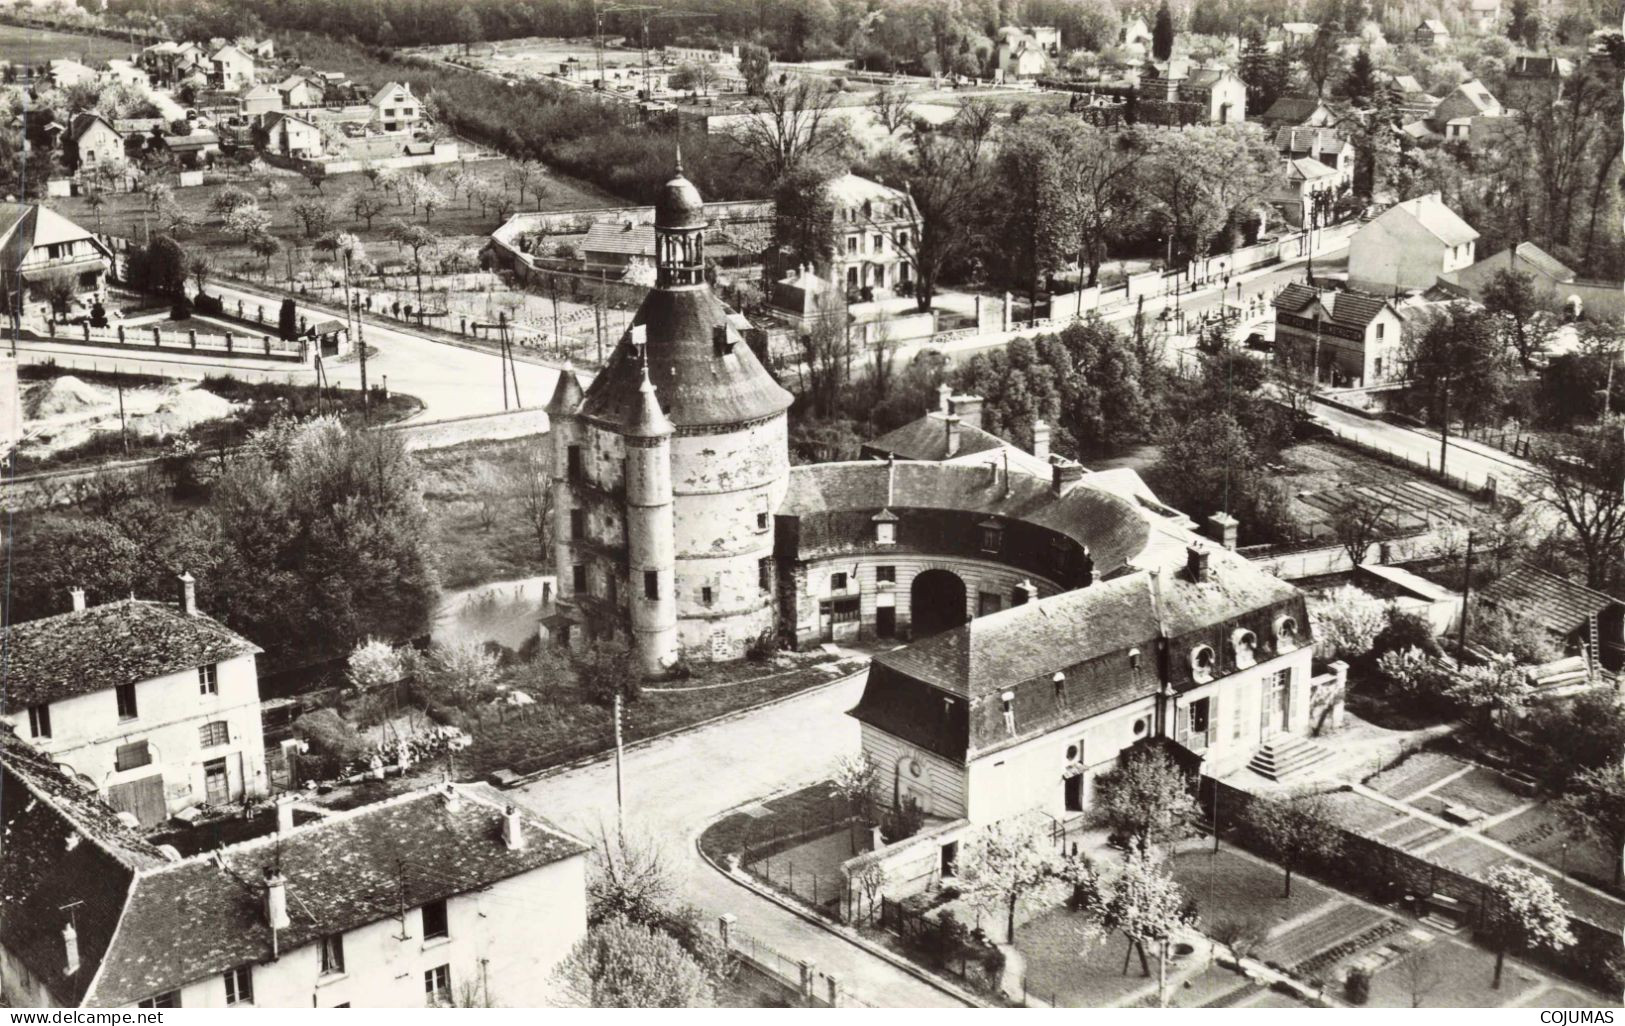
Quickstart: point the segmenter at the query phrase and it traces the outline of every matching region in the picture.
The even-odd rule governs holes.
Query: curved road
[[[808,959],[841,982],[842,989],[869,1004],[886,1007],[964,1007],[961,1002],[845,940],[802,919],[729,879],[701,858],[695,842],[706,825],[737,806],[828,778],[837,758],[859,751],[859,725],[844,713],[858,702],[866,673],[855,677],[637,748],[627,754],[624,769],[627,832],[635,838],[656,840],[680,900],[696,904],[713,924],[725,912],[737,916],[736,928],[791,959]],[[531,782],[509,793],[536,812],[588,840],[615,829],[615,769],[611,758]]]

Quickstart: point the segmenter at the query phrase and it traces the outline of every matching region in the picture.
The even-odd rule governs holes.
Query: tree
[[[279,337],[285,340],[292,340],[299,335],[298,316],[295,301],[291,298],[284,298],[279,307]]]
[[[912,124],[913,114],[912,105],[906,92],[883,85],[871,98],[868,106],[881,126],[886,130],[888,137],[894,136]]]
[[[173,237],[183,237],[197,227],[197,219],[185,206],[171,199],[165,199],[156,212],[157,218],[164,232]]]
[[[250,250],[264,261],[263,273],[268,276],[271,259],[281,251],[282,247],[280,240],[267,232],[260,232],[250,237],[247,241]]]
[[[738,65],[748,94],[752,96],[762,96],[766,92],[771,63],[771,56],[764,46],[754,43],[747,43],[741,47]]]
[[[314,164],[309,166],[302,172],[312,191],[321,196],[326,176],[325,165]]]
[[[1156,13],[1152,33],[1152,58],[1159,61],[1166,61],[1171,58],[1175,35],[1172,13],[1166,0],[1162,1]]]
[[[91,209],[95,217],[98,233],[103,227],[103,212],[109,201],[102,189],[93,187],[85,195],[85,202]]]
[[[824,80],[808,77],[786,84],[766,87],[755,102],[751,117],[742,124],[733,137],[742,161],[756,170],[766,182],[779,182],[793,168],[805,162],[834,156],[845,147],[848,136],[845,123],[833,112],[838,95]]]
[[[196,253],[187,258],[186,271],[193,281],[197,294],[201,295],[205,292],[207,283],[214,273],[214,264],[205,253]]]
[[[1572,835],[1593,840],[1607,847],[1611,854],[1614,867],[1613,884],[1617,890],[1625,879],[1625,766],[1615,762],[1583,770],[1573,777],[1555,803]],[[1617,704],[1614,716],[1618,718]]]
[[[605,640],[597,642],[586,648],[575,660],[575,669],[578,687],[589,702],[605,707],[613,706],[617,697],[627,704],[635,703],[641,695],[642,674],[638,671],[630,650],[624,645]]]
[[[414,210],[422,209],[425,225],[431,224],[434,211],[443,208],[447,200],[441,189],[425,179],[413,179],[409,187],[409,194]]]
[[[483,25],[477,11],[471,6],[461,6],[456,16],[455,23],[456,38],[462,44],[464,55],[468,54],[474,44],[484,41],[485,37]]]
[[[1042,281],[1062,268],[1068,259],[1077,253],[1079,194],[1072,181],[1069,157],[1064,148],[1069,123],[1058,117],[1028,119],[1008,131],[994,163],[994,177],[1002,187],[990,197],[984,215],[999,229],[984,236],[997,249],[991,264],[1001,278],[1017,288],[1025,286],[1031,305],[1031,316],[1036,320]]]
[[[1256,29],[1249,32],[1240,55],[1237,73],[1247,87],[1247,113],[1257,115],[1267,111],[1285,90],[1287,83],[1282,62],[1268,51],[1264,38]]]
[[[1494,321],[1488,313],[1463,302],[1451,302],[1407,338],[1410,391],[1426,405],[1441,432],[1440,473],[1444,473],[1451,420],[1458,415],[1469,425],[1490,413],[1500,397],[1505,384],[1506,360]]]
[[[345,205],[356,218],[364,220],[368,231],[372,229],[374,219],[386,209],[387,205],[381,197],[371,192],[363,191],[359,189],[349,195]]]
[[[1392,505],[1387,499],[1369,497],[1359,494],[1350,494],[1332,516],[1330,525],[1334,535],[1355,566],[1363,564],[1368,557],[1371,545],[1381,536],[1385,520]]]
[[[1243,814],[1243,826],[1284,870],[1284,898],[1290,898],[1293,872],[1308,864],[1321,863],[1336,858],[1342,847],[1342,831],[1327,800],[1322,795],[1304,794],[1285,799],[1256,798],[1248,803]]]
[[[256,236],[268,234],[272,223],[272,216],[254,203],[249,203],[237,207],[228,213],[224,219],[223,225],[226,230],[237,235],[246,243]]]
[[[1412,953],[1401,965],[1402,978],[1409,996],[1412,1008],[1422,1007],[1426,998],[1444,982],[1443,973],[1437,964],[1432,952],[1424,948]]]
[[[1078,195],[1077,222],[1079,237],[1079,267],[1088,269],[1088,279],[1079,283],[1082,288],[1098,285],[1100,267],[1111,244],[1124,234],[1139,215],[1138,204],[1141,170],[1152,150],[1148,139],[1137,130],[1109,131],[1080,121],[1074,123],[1065,153]]]
[[[968,903],[980,913],[1005,913],[1008,941],[1014,944],[1016,908],[1025,900],[1038,900],[1056,883],[1063,861],[1045,827],[1035,822],[1008,820],[985,827],[966,841],[959,857],[959,872],[965,883],[963,892]]]
[[[1377,69],[1369,54],[1365,49],[1361,49],[1352,60],[1341,86],[1341,95],[1356,107],[1364,107],[1369,105],[1382,86],[1377,77]]]
[[[617,832],[613,838],[601,827],[593,840],[587,887],[589,924],[595,925],[621,920],[657,928],[667,917],[667,908],[674,890],[670,871],[660,848],[652,838]]]
[[[1267,939],[1271,922],[1264,916],[1253,914],[1222,917],[1209,923],[1206,932],[1217,942],[1228,948],[1233,959],[1238,962],[1246,958]]]
[[[1569,910],[1546,876],[1516,863],[1507,863],[1494,868],[1484,877],[1482,930],[1494,944],[1496,955],[1492,988],[1499,989],[1506,952],[1510,949],[1560,951],[1576,942],[1569,923]]]
[[[1557,329],[1556,319],[1535,287],[1533,275],[1504,269],[1496,272],[1485,286],[1481,299],[1485,308],[1501,320],[1507,340],[1526,371],[1534,369],[1537,356],[1545,351]]]
[[[1302,65],[1307,79],[1315,88],[1317,98],[1324,97],[1326,83],[1337,76],[1342,66],[1342,58],[1335,29],[1331,25],[1323,24],[1309,43],[1304,46],[1297,56]]]
[[[1161,749],[1130,749],[1110,771],[1097,777],[1090,812],[1094,822],[1108,830],[1112,836],[1123,838],[1146,848],[1173,840],[1189,832],[1189,822],[1199,814],[1189,780]]]
[[[1533,689],[1526,670],[1510,656],[1496,653],[1486,664],[1462,666],[1446,690],[1446,696],[1480,714],[1488,721],[1496,712],[1520,707]]]
[[[1099,919],[1102,927],[1109,932],[1121,932],[1128,941],[1129,950],[1125,958],[1125,973],[1129,956],[1138,951],[1144,975],[1149,976],[1146,945],[1155,945],[1159,954],[1158,1007],[1167,1007],[1167,987],[1166,972],[1170,941],[1177,931],[1193,927],[1198,919],[1195,907],[1173,876],[1163,868],[1161,854],[1136,842],[1130,844],[1120,871],[1106,889]]]
[[[210,199],[209,210],[224,219],[236,210],[242,207],[254,204],[254,199],[249,193],[241,189],[229,186],[222,189]]]
[[[778,182],[774,190],[773,244],[780,260],[787,268],[808,264],[826,275],[836,252],[837,244],[835,204],[830,192],[830,180],[840,172],[834,167],[822,161],[805,161],[791,168]]]
[[[882,155],[881,160],[888,181],[897,181],[910,198],[899,219],[872,220],[869,228],[885,232],[890,245],[904,254],[915,270],[915,301],[919,311],[930,311],[938,279],[945,269],[967,249],[974,237],[974,215],[982,199],[988,164],[981,145],[973,136],[953,131],[913,131],[908,147]]]
[[[175,239],[167,235],[158,235],[140,250],[132,252],[128,272],[129,284],[136,289],[169,298],[179,298],[184,292],[188,270],[186,253]]]
[[[391,228],[390,235],[393,240],[411,251],[416,279],[418,308],[421,317],[423,302],[423,279],[424,253],[436,246],[439,237],[427,227],[398,220]]]
[[[711,987],[701,966],[669,935],[621,918],[592,926],[554,971],[564,990],[576,1006],[600,1008],[678,1008],[698,1006],[708,1001]]]
[[[538,545],[538,555],[544,566],[552,566],[552,522],[553,516],[551,478],[551,471],[548,458],[539,451],[527,451],[519,463],[515,490],[520,510]]]
[[[1537,501],[1557,514],[1585,557],[1587,586],[1600,589],[1613,580],[1619,566],[1621,545],[1625,543],[1625,496],[1621,489],[1625,479],[1625,444],[1614,427],[1578,431],[1554,439],[1533,455]]]
[[[333,212],[328,204],[318,199],[305,199],[296,203],[293,208],[293,215],[302,225],[304,238],[313,239],[331,232],[334,224]]]
[[[363,692],[396,683],[406,676],[406,661],[401,652],[388,642],[368,636],[352,649],[347,661],[346,679],[351,686]]]
[[[419,675],[430,688],[457,699],[459,703],[483,700],[496,683],[499,667],[498,660],[477,639],[464,637],[433,643]]]
[[[853,855],[857,854],[856,830],[859,823],[870,821],[873,817],[874,797],[880,785],[880,768],[865,752],[839,759],[831,784],[831,796],[843,805],[852,822],[849,834]]]

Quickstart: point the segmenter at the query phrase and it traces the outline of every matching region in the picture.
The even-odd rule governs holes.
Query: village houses
[[[1289,283],[1274,300],[1276,353],[1291,367],[1311,375],[1315,381],[1337,387],[1366,387],[1401,378],[1404,319],[1390,299],[1350,290],[1322,289],[1299,283]]]
[[[23,290],[30,299],[43,299],[46,286],[55,278],[64,277],[70,281],[76,295],[100,292],[104,287],[113,256],[107,245],[89,231],[40,204],[0,203],[0,279],[8,290]]]
[[[553,969],[586,931],[585,847],[544,820],[502,802],[485,787],[443,784],[341,812],[279,804],[275,832],[190,857],[143,839],[89,789],[0,726],[0,1002],[15,1007],[214,1008],[541,1006],[553,1000]]]
[[[1437,193],[1429,193],[1395,205],[1355,232],[1350,240],[1348,280],[1351,287],[1384,296],[1407,290],[1422,290],[1432,287],[1440,277],[1470,266],[1474,261],[1474,243],[1480,234],[1444,204]]]
[[[373,111],[371,123],[386,133],[407,133],[415,129],[422,119],[422,110],[420,102],[413,94],[409,85],[391,82],[378,90],[369,101]]]
[[[81,112],[73,115],[68,134],[70,165],[77,169],[86,169],[101,165],[123,163],[126,158],[124,137],[106,117],[94,112]]]
[[[187,808],[203,804],[221,806],[268,790],[254,645],[197,610],[194,581],[183,574],[173,603],[125,599],[87,607],[83,590],[74,590],[70,612],[13,625],[8,629],[6,706],[1,716],[22,738],[64,766],[117,810],[150,827]]]

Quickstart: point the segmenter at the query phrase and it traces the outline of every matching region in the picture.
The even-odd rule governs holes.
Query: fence
[[[1339,826],[1341,847],[1332,857],[1309,862],[1298,869],[1316,872],[1337,884],[1365,890],[1374,901],[1389,905],[1408,897],[1423,901],[1439,897],[1451,899],[1460,907],[1463,922],[1477,931],[1481,928],[1486,885],[1471,876]],[[1604,926],[1571,912],[1571,925],[1577,943],[1559,952],[1525,951],[1521,956],[1593,985],[1606,988],[1616,986],[1608,968],[1608,960],[1622,957],[1622,941],[1619,925]],[[1215,832],[1267,859],[1276,860],[1279,854],[1244,829],[1248,810],[1254,803],[1271,801],[1204,775],[1199,782],[1199,800]]]
[[[979,927],[971,929],[949,913],[931,917],[929,911],[956,892],[941,891],[932,896],[928,904],[882,898],[880,906],[880,925],[894,933],[905,946],[930,959],[932,966],[977,989],[998,991],[1006,958]]]
[[[790,957],[736,926],[731,915],[721,917],[720,931],[723,946],[755,970],[796,995],[799,1003],[809,1007],[878,1007],[847,988],[839,978],[818,969],[813,961]]]
[[[220,335],[198,333],[194,328],[182,333],[164,332],[155,325],[131,327],[119,324],[111,332],[104,329],[93,330],[88,323],[81,323],[78,334],[65,330],[59,335],[57,322],[46,321],[47,334],[41,337],[36,331],[28,334],[39,340],[131,350],[205,352],[218,356],[239,356],[259,359],[282,360],[303,365],[311,362],[312,349],[308,338],[288,342],[265,333],[257,337],[246,332],[240,335],[227,331]]]

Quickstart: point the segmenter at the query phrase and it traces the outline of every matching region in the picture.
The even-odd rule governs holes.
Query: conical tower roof
[[[567,416],[574,415],[583,397],[583,390],[573,369],[567,366],[560,369],[553,394],[545,408],[550,417]]]

